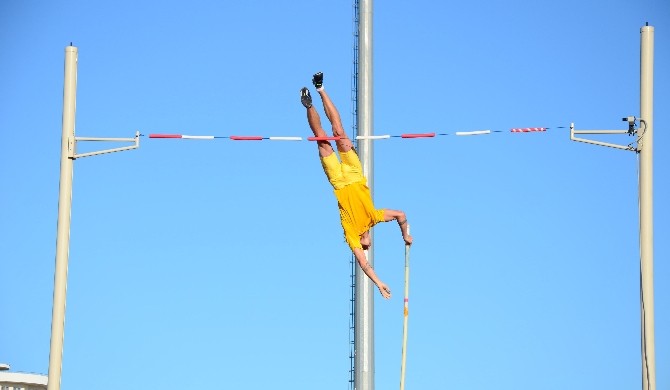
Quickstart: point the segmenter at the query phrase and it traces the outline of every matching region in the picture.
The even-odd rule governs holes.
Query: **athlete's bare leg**
[[[332,126],[333,137],[342,137],[336,141],[337,147],[339,152],[347,152],[353,148],[353,143],[348,137],[343,127],[340,115],[336,107],[323,87],[323,75],[320,71],[313,76],[313,83],[317,89],[317,91],[321,97],[326,115]]]
[[[331,123],[333,136],[341,138],[336,141],[337,147],[339,152],[347,152],[353,148],[353,143],[348,137],[343,127],[340,115],[337,109],[324,89],[322,88],[317,90],[317,91],[321,97],[326,115]]]
[[[321,124],[320,117],[312,102],[309,92],[305,87],[301,91],[301,101],[306,108],[308,122],[313,134],[317,137],[325,137],[327,135]],[[333,148],[329,141],[317,141],[318,150],[321,157],[326,157],[333,153]]]

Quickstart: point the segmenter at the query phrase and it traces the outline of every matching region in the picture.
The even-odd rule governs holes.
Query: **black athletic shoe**
[[[310,108],[312,105],[312,99],[309,90],[305,87],[304,87],[300,90],[301,94],[301,102],[305,108]]]
[[[317,89],[322,88],[323,82],[323,73],[321,72],[319,72],[313,75],[313,79],[312,81],[314,85]]]

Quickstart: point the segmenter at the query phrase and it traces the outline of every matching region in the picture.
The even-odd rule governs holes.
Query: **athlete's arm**
[[[391,292],[390,288],[379,279],[376,274],[374,270],[367,260],[365,254],[363,250],[359,248],[354,248],[353,252],[359,265],[364,272],[369,278],[378,288],[383,297],[387,299],[391,298]]]
[[[407,246],[412,244],[412,236],[409,234],[406,214],[402,211],[398,210],[384,209],[384,221],[389,222],[393,220],[397,220],[404,240]]]

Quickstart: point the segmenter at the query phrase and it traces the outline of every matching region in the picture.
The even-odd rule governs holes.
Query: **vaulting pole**
[[[405,277],[404,296],[403,329],[402,348],[401,369],[400,390],[404,390],[405,386],[406,363],[407,343],[408,321],[409,282],[409,260],[410,246],[406,244],[405,247]],[[408,224],[407,229],[407,233],[410,234],[410,227]]]

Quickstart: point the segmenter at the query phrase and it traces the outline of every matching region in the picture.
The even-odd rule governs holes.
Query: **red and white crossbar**
[[[527,128],[512,128],[510,131],[513,133],[518,133],[537,132],[545,132],[546,130],[546,128],[542,127],[531,127]]]
[[[279,141],[301,141],[304,139],[301,137],[283,136],[273,136],[269,137],[257,136],[239,136],[235,135],[223,137],[220,137],[208,135],[201,135],[203,136],[196,135],[174,134],[150,134],[148,138],[165,139],[188,139],[207,140],[211,140],[219,138],[226,138],[237,141],[260,141],[264,140]]]
[[[235,141],[260,141],[264,140],[277,141],[303,141],[304,137],[294,136],[270,136],[270,137],[255,135],[238,135],[224,136],[202,135],[170,134],[157,133],[155,134],[150,134],[148,138],[165,139],[189,139],[200,140],[229,139]],[[356,140],[377,140],[395,138],[409,139],[424,138],[434,138],[437,136],[443,136],[452,134],[458,136],[463,136],[484,135],[491,134],[492,130],[477,130],[473,131],[459,131],[452,133],[437,133],[433,132],[425,133],[405,133],[398,135],[377,135],[357,136]],[[509,132],[516,133],[546,132],[548,128],[544,127],[527,127],[525,128],[511,128]],[[309,141],[338,141],[342,137],[332,136],[313,136],[305,138]]]

